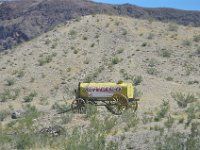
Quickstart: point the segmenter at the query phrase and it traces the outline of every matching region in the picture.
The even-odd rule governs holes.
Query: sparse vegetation
[[[53,59],[53,57],[57,56],[55,54],[57,53],[52,53],[51,55],[43,56],[42,58],[38,59],[39,66],[42,66],[46,64],[51,62]]]
[[[198,47],[196,51],[197,54],[200,55],[200,47]]]
[[[52,109],[54,109],[58,112],[56,113],[60,113],[58,114],[64,113],[70,110],[70,106],[66,104],[59,104],[56,102],[52,105]]]
[[[152,67],[148,68],[147,69],[147,73],[151,75],[157,75],[158,73],[157,69]]]
[[[172,96],[177,103],[179,107],[183,108],[187,107],[188,104],[196,101],[197,100],[195,96],[192,94],[184,94],[180,92],[181,93],[172,93]]]
[[[28,95],[23,98],[24,100],[24,102],[30,102],[34,99],[33,98],[37,96],[37,94],[34,90],[34,92],[32,92]]]
[[[198,42],[200,42],[200,35],[194,35],[193,40],[193,41]]]
[[[161,52],[161,56],[164,57],[170,57],[171,55],[171,51],[170,51],[166,49],[162,49]]]
[[[10,99],[14,100],[19,96],[20,90],[21,89],[14,89],[10,90],[8,89],[4,89],[4,93],[3,91],[0,95],[0,98],[1,102],[5,102]]]
[[[173,77],[170,77],[170,76],[165,79],[168,81],[173,81]]]
[[[113,65],[115,65],[119,63],[120,61],[120,59],[116,56],[112,58],[111,61]]]
[[[166,116],[166,115],[169,110],[169,102],[170,101],[166,100],[163,99],[161,106],[160,104],[160,109],[156,114],[155,118],[154,119],[155,121],[159,121]]]
[[[178,25],[174,23],[170,23],[168,26],[168,31],[173,31],[177,32],[178,30]]]
[[[15,81],[15,79],[13,78],[8,78],[4,81],[6,81],[6,85],[9,86],[10,86],[14,85]]]
[[[70,30],[69,33],[70,36],[72,36],[76,35],[76,31],[74,30]]]
[[[148,34],[147,39],[148,39],[150,40],[154,38],[154,34],[153,33],[149,33],[149,36]]]
[[[139,85],[142,81],[143,80],[141,75],[139,76],[135,76],[133,82],[133,83],[135,86]]]
[[[191,41],[187,39],[185,40],[183,40],[182,45],[185,46],[190,46],[191,45]]]

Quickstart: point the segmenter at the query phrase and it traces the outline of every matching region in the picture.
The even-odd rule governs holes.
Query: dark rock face
[[[117,15],[124,15],[143,19],[147,19],[151,18],[162,21],[173,21],[185,25],[191,24],[195,26],[200,26],[200,12],[190,11],[184,11],[172,9],[148,9],[126,4],[127,5],[112,5],[97,3],[87,0],[61,0],[57,1],[53,0],[21,0],[17,1],[3,2],[0,5],[0,51],[11,48],[13,46],[24,41],[28,41],[36,36],[48,31],[58,24],[79,16],[94,14],[109,13]]]

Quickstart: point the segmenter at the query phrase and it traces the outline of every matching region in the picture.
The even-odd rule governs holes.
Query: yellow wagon
[[[79,83],[78,88],[76,91],[76,99],[73,101],[71,106],[73,111],[82,112],[83,112],[85,108],[85,104],[93,104],[99,106],[106,106],[112,113],[117,114],[121,114],[124,110],[128,109],[132,109],[134,111],[138,110],[137,109],[138,105],[137,101],[139,100],[134,97],[134,86],[130,83],[125,83],[121,82],[115,83]]]

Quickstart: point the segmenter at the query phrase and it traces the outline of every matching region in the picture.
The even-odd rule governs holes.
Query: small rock
[[[14,119],[20,118],[22,115],[23,114],[19,111],[13,111],[11,114],[11,118]]]

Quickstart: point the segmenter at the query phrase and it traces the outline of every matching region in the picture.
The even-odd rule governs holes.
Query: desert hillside
[[[16,1],[6,1],[0,2],[0,51],[7,49],[11,49],[12,47],[17,45],[25,41],[28,41],[48,31],[49,31],[57,25],[66,21],[83,16],[95,14],[110,14],[124,16],[128,16],[136,18],[144,19],[149,20],[157,20],[165,22],[175,22],[179,24],[185,25],[200,26],[200,11],[186,11],[166,8],[150,9],[140,7],[128,4],[120,5],[113,5],[101,3],[97,3],[91,0],[61,0],[57,1],[53,0],[18,0]]]
[[[200,27],[183,26],[172,23],[163,23],[156,21],[135,19],[128,17],[123,17],[108,15],[89,15],[61,24],[50,31],[30,41],[20,45],[13,49],[4,51],[0,57],[0,104],[1,129],[0,144],[2,149],[10,148],[11,149],[41,149],[58,149],[62,148],[67,149],[78,149],[83,146],[86,150],[88,147],[83,144],[93,139],[90,149],[157,149],[168,146],[170,142],[168,136],[176,134],[174,146],[183,139],[188,141],[184,144],[189,149],[190,139],[199,144],[199,136],[194,136],[194,139],[189,138],[193,134],[193,130],[196,124],[195,132],[199,132],[200,88]],[[70,105],[75,96],[74,89],[76,89],[79,82],[116,82],[120,80],[133,83],[134,82],[137,90],[136,94],[140,97],[139,107],[137,113],[128,112],[119,116],[114,115],[103,107],[92,108],[85,114],[75,114],[70,111]],[[31,138],[30,135],[37,137],[36,133],[50,126],[61,126],[64,131],[68,135],[62,136],[39,136],[40,142]],[[23,112],[24,116],[17,119],[11,119],[10,113],[14,111]],[[181,138],[177,132],[186,133]],[[73,145],[79,139],[80,142],[78,146]],[[90,132],[97,133],[96,136],[92,134],[85,134]],[[82,140],[75,134],[84,136]],[[98,135],[97,139],[93,138]],[[86,141],[82,141],[85,137]],[[105,142],[105,145],[100,145]]]

